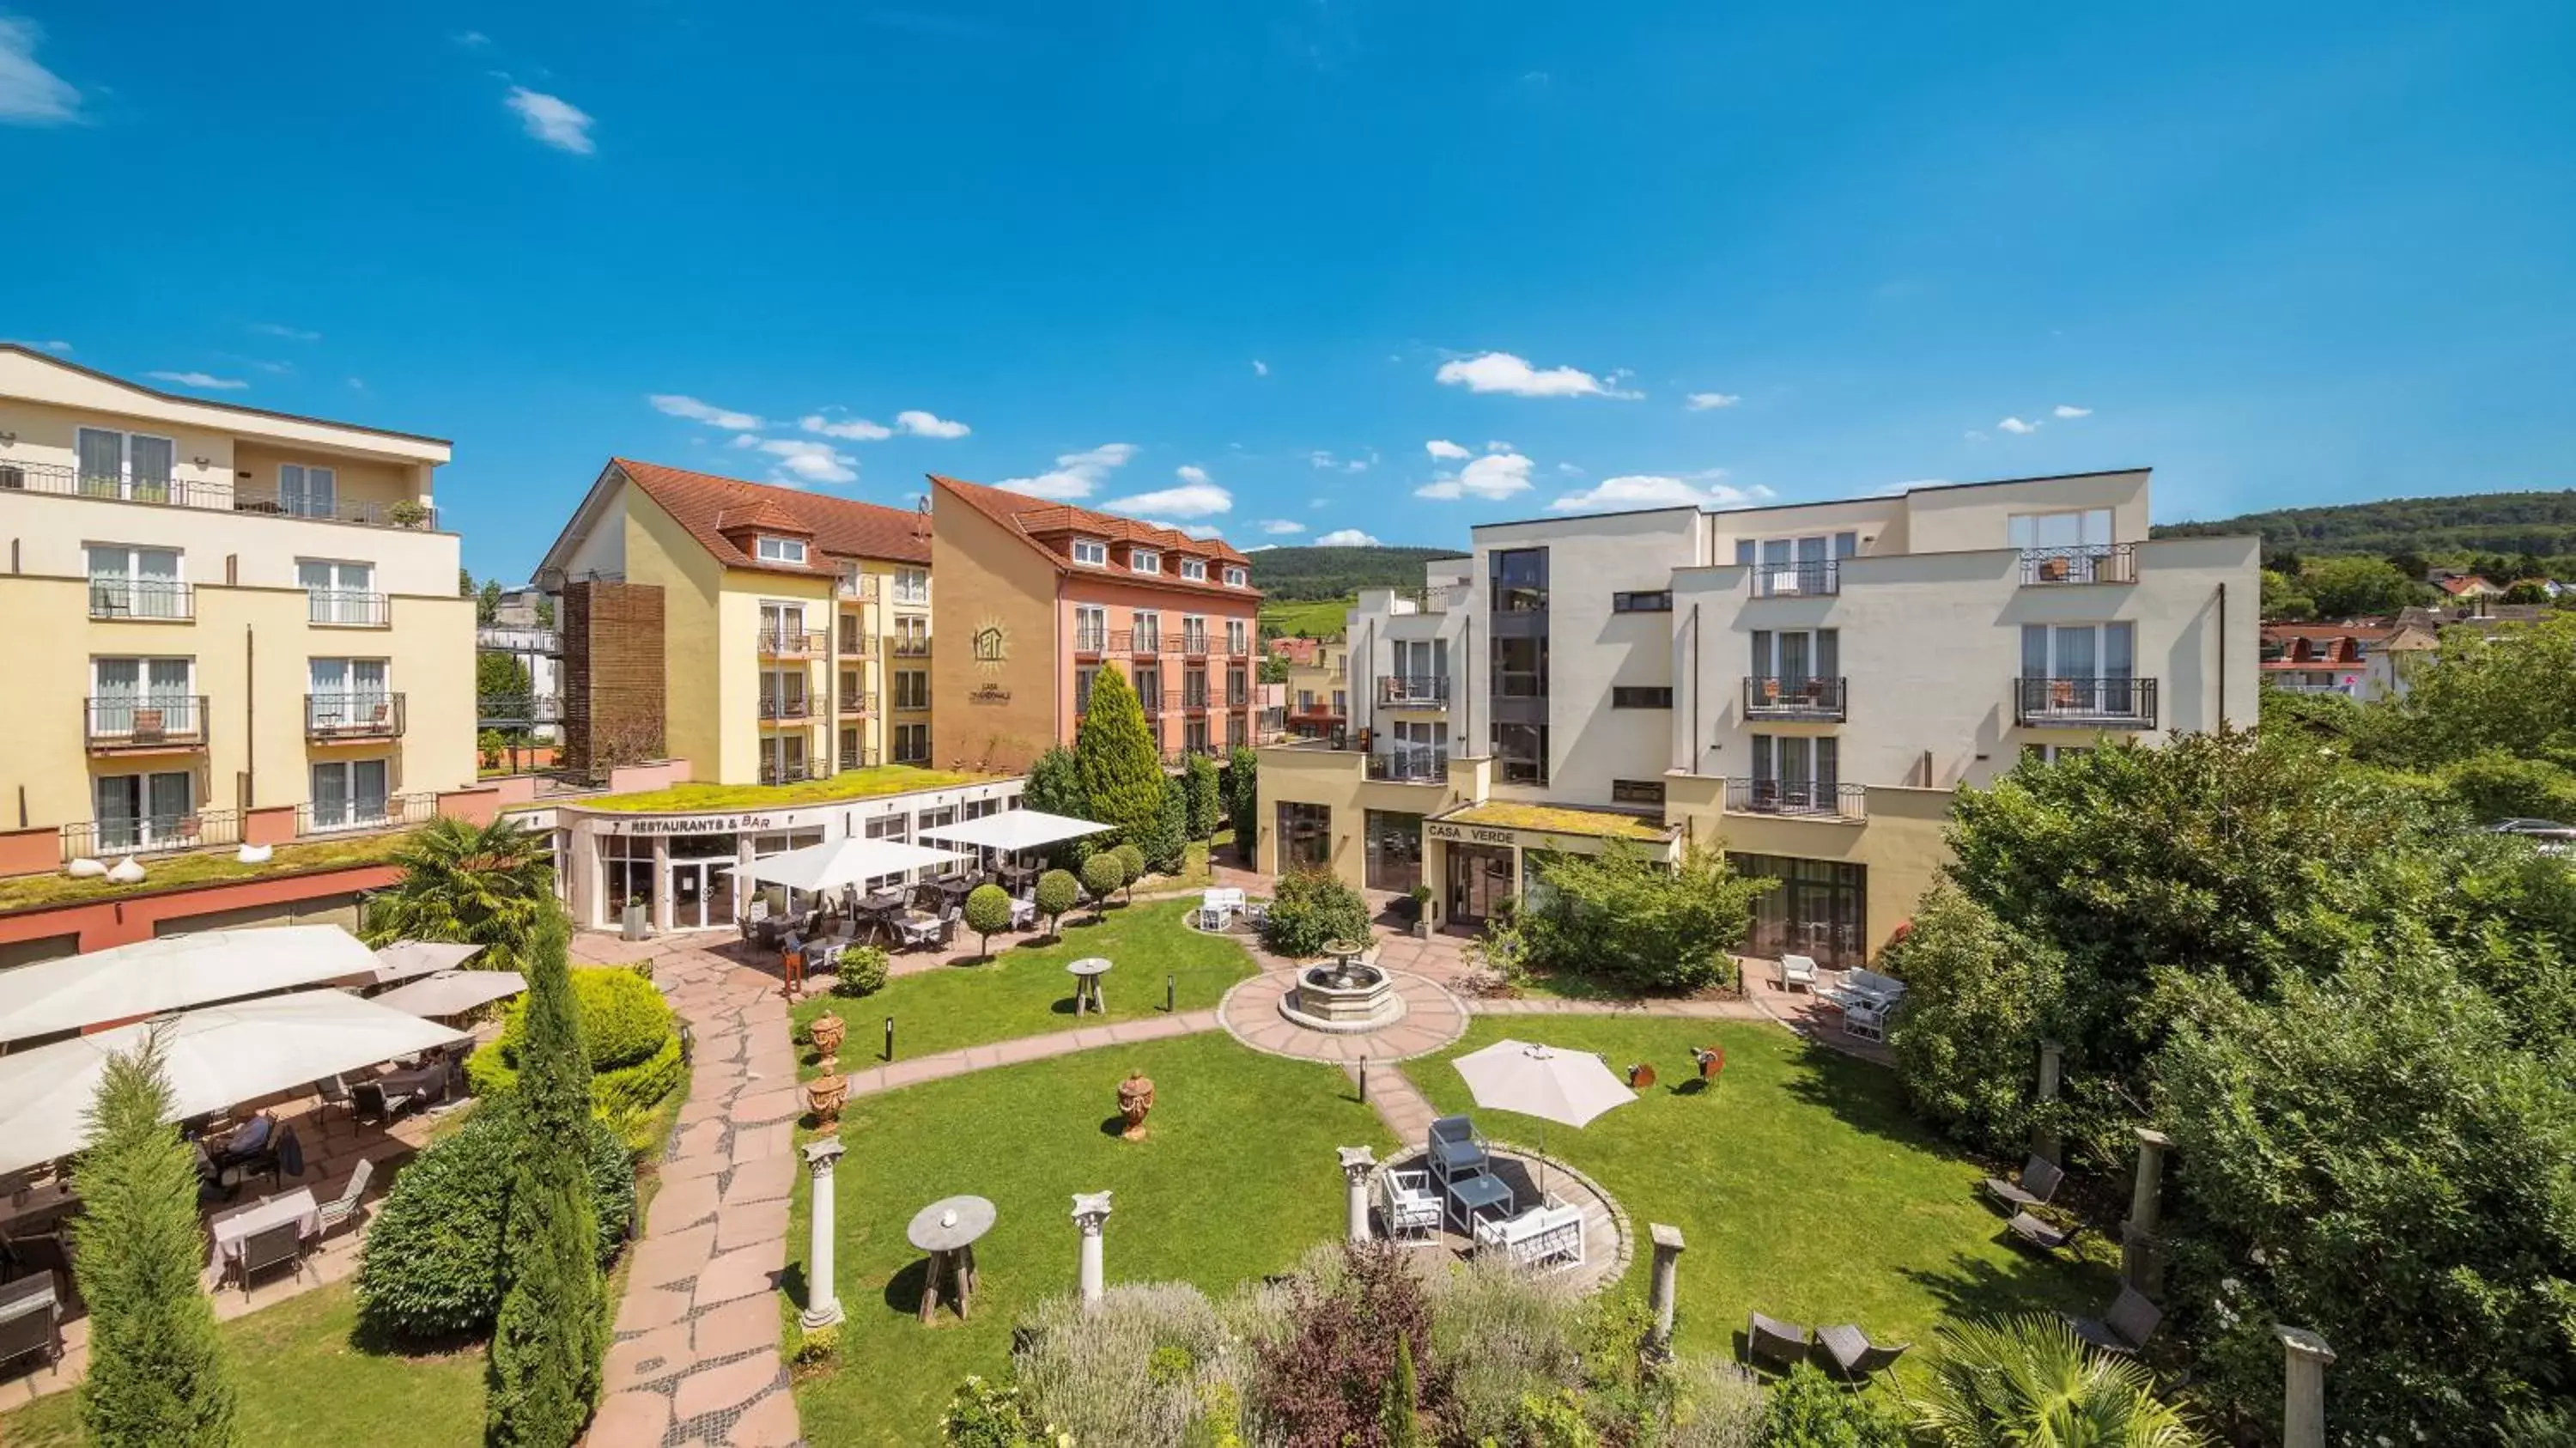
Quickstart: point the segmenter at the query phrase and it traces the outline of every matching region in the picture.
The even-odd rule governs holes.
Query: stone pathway
[[[794,1120],[802,1110],[786,1008],[771,977],[675,939],[636,943],[588,934],[574,942],[575,957],[605,963],[650,962],[653,978],[695,1033],[690,1096],[680,1115],[638,1243],[605,1365],[602,1403],[585,1441],[593,1448],[676,1448],[680,1445],[786,1448],[803,1440],[781,1353],[777,1279],[785,1265],[790,1192],[800,1164],[793,1142]]]
[[[1247,1047],[1273,1055],[1332,1063],[1393,1062],[1438,1050],[1457,1040],[1466,1030],[1468,1008],[1439,984],[1426,977],[1390,970],[1391,982],[1408,1007],[1405,1016],[1393,1024],[1367,1033],[1337,1033],[1314,1029],[1284,1017],[1278,1007],[1295,980],[1295,967],[1279,965],[1230,988],[1218,1007],[1226,1030]],[[1277,959],[1255,949],[1255,958],[1267,967]]]
[[[1430,1125],[1439,1113],[1399,1066],[1370,1066],[1365,1083],[1366,1099],[1398,1143],[1418,1143],[1427,1140]],[[1344,1074],[1358,1087],[1361,1083],[1361,1068],[1355,1064],[1344,1067]]]

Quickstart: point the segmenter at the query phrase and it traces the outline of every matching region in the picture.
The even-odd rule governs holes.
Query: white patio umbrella
[[[215,1006],[71,1039],[0,1059],[0,1174],[69,1155],[85,1146],[84,1120],[109,1055],[134,1049],[148,1032],[160,1031],[173,1104],[169,1120],[185,1119],[367,1066],[463,1041],[466,1034],[337,990],[319,990]]]
[[[346,930],[329,926],[288,926],[174,935],[0,972],[0,1043],[336,980],[367,980],[378,970],[379,959]]]
[[[924,838],[935,838],[951,844],[1017,852],[1105,831],[1113,826],[1032,809],[1009,810],[922,831]]]
[[[1480,1107],[1529,1115],[1542,1121],[1540,1153],[1545,1154],[1545,1123],[1554,1122],[1579,1128],[1605,1112],[1637,1098],[1597,1055],[1506,1039],[1462,1057],[1453,1063]],[[1545,1165],[1542,1161],[1542,1190],[1545,1182]]]
[[[820,892],[874,878],[967,859],[957,852],[890,840],[846,837],[765,858],[738,872],[745,877],[808,892]]]
[[[487,971],[448,971],[422,978],[370,998],[373,1003],[428,1019],[456,1016],[493,1001],[520,994],[528,987],[520,972]]]
[[[377,959],[376,983],[386,984],[457,968],[484,950],[484,945],[463,942],[402,940],[379,948],[374,952]]]

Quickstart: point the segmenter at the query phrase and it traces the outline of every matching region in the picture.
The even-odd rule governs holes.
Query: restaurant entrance
[[[676,930],[731,928],[735,921],[734,881],[737,841],[733,835],[685,835],[670,839],[671,927]]]
[[[1501,903],[1513,894],[1514,852],[1511,848],[1450,843],[1446,851],[1446,921],[1451,927],[1480,928],[1501,908]]]

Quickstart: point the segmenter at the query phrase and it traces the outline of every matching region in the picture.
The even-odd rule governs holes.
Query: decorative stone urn
[[[808,1082],[805,1089],[809,1106],[817,1120],[819,1129],[828,1133],[836,1130],[839,1116],[848,1094],[848,1080],[837,1069],[837,1065],[827,1065],[825,1072]]]
[[[1122,1138],[1131,1142],[1144,1140],[1146,1133],[1146,1119],[1155,1102],[1155,1083],[1140,1073],[1131,1073],[1118,1087],[1117,1098],[1119,1112],[1125,1123]]]
[[[826,1061],[835,1061],[845,1036],[846,1022],[835,1014],[827,1012],[816,1017],[809,1025],[809,1037],[819,1056]]]

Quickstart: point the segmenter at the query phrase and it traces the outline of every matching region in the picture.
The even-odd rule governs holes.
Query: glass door
[[[1512,851],[1500,847],[1451,845],[1447,852],[1448,920],[1451,925],[1466,927],[1480,926],[1502,909],[1502,902],[1512,896]]]

